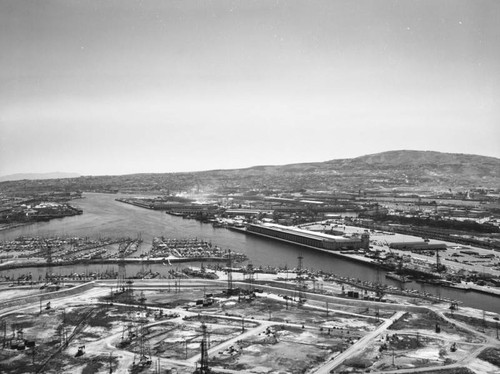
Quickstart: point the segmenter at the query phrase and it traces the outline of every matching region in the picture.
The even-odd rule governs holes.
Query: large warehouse
[[[259,224],[250,224],[247,228],[247,232],[275,239],[302,245],[331,250],[358,249],[368,249],[369,245],[369,236],[366,232],[360,236],[349,237],[337,236],[314,232],[292,227],[269,223],[263,223]]]

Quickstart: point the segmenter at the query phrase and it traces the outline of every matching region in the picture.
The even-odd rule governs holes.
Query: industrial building
[[[165,209],[168,214],[179,215],[184,215],[205,214],[213,214],[218,211],[219,207],[217,205],[201,204],[174,204]]]
[[[263,223],[259,224],[250,224],[247,228],[247,232],[275,239],[306,246],[330,250],[369,249],[369,234],[365,233],[360,236],[347,237],[341,236],[337,236],[300,229],[298,228],[269,223]]]

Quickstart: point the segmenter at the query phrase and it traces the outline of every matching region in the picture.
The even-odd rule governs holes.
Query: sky
[[[93,175],[190,171],[331,160],[402,149],[478,154],[500,158],[500,1],[494,0],[297,0],[283,1],[261,0],[42,0],[0,0],[0,175],[62,171]]]

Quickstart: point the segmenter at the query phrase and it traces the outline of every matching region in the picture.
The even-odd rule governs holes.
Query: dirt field
[[[36,303],[0,315],[0,321],[3,331],[2,348],[0,352],[0,372],[17,374],[38,372],[83,374],[100,373],[156,373],[159,367],[179,373],[193,373],[200,359],[202,341],[206,342],[208,361],[211,368],[232,372],[265,373],[312,373],[343,354],[351,352],[345,361],[339,363],[336,372],[352,372],[368,370],[392,370],[396,368],[422,368],[455,364],[483,347],[493,347],[490,338],[461,326],[462,321],[449,321],[435,312],[419,313],[405,313],[387,330],[382,325],[395,311],[385,310],[376,319],[375,310],[362,306],[345,306],[329,302],[327,314],[325,303],[308,300],[304,306],[276,294],[247,292],[230,297],[222,293],[220,287],[201,286],[176,288],[161,282],[156,287],[142,286],[140,281],[128,291],[112,291],[111,287],[103,286],[72,296],[53,300],[49,309]],[[499,349],[485,349],[482,356],[469,362],[472,368],[498,368]],[[436,322],[441,330],[436,333]]]

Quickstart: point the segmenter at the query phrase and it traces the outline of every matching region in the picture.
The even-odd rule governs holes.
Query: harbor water
[[[108,237],[141,237],[143,241],[141,252],[146,253],[151,246],[153,237],[160,236],[171,238],[194,238],[210,242],[214,245],[245,254],[254,267],[286,267],[290,269],[297,267],[299,255],[303,257],[302,266],[313,271],[320,270],[342,276],[359,279],[363,281],[378,281],[400,287],[399,282],[385,278],[384,274],[369,266],[359,263],[345,260],[329,254],[298,246],[271,240],[222,228],[214,228],[209,224],[204,224],[197,221],[169,215],[161,211],[150,210],[119,202],[114,199],[124,196],[113,194],[84,193],[84,198],[72,201],[71,205],[83,210],[83,214],[44,222],[39,222],[11,229],[0,231],[0,241],[12,240],[20,236],[32,237],[36,236],[85,237],[101,238]],[[412,282],[404,284],[405,288],[423,291],[449,299],[461,301],[463,305],[500,313],[500,298],[486,294]],[[119,272],[118,265],[74,265],[61,267],[52,267],[51,272],[62,274]],[[152,265],[145,269],[145,265],[131,264],[126,266],[126,275],[133,275],[140,271],[167,272],[169,267],[162,264]],[[14,277],[31,272],[34,280],[48,272],[46,268],[4,270],[0,274]],[[197,263],[177,266],[200,266]]]

